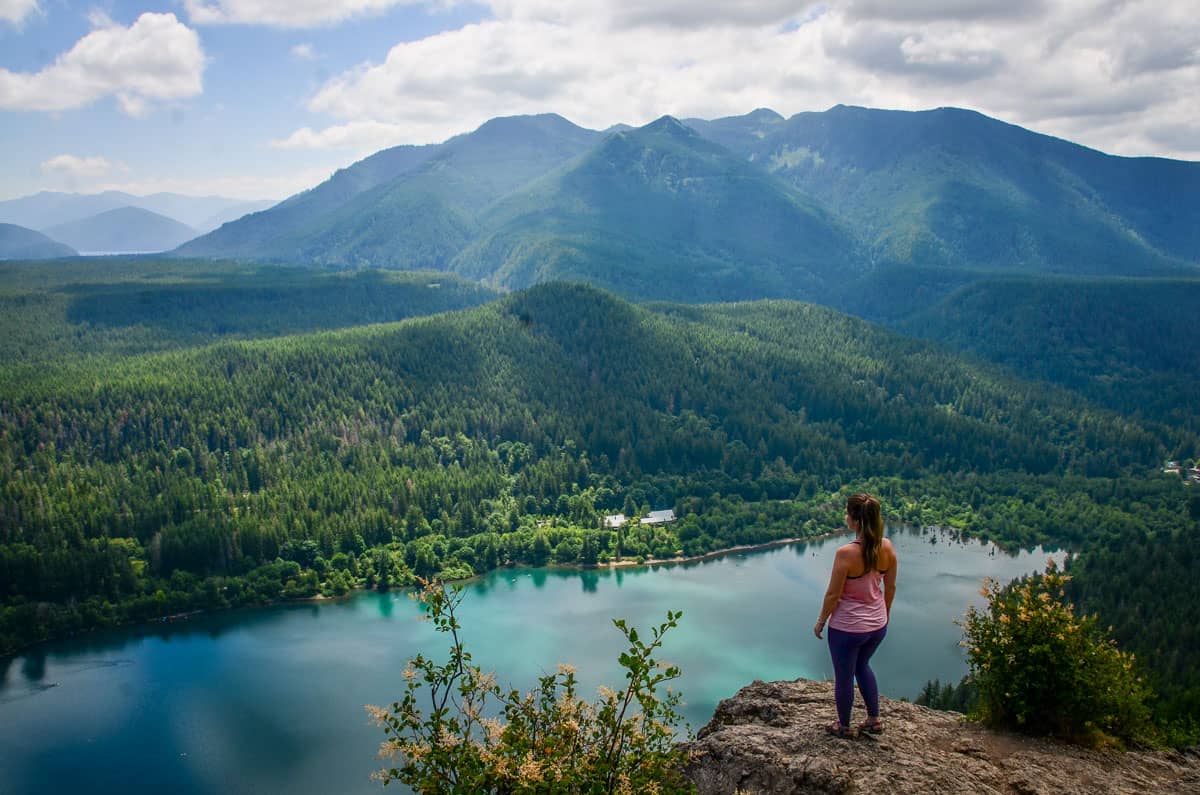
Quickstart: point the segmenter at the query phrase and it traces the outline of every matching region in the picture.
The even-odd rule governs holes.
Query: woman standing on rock
[[[838,719],[825,728],[837,737],[854,737],[857,733],[850,723],[854,683],[856,679],[867,710],[867,720],[857,726],[858,731],[881,733],[884,727],[879,714],[878,688],[869,660],[885,636],[896,587],[898,560],[891,542],[883,537],[883,524],[879,501],[870,495],[863,493],[848,497],[845,518],[847,527],[856,533],[855,539],[837,550],[828,587],[814,632],[819,640],[827,620],[829,624],[828,640],[835,677],[835,697]]]

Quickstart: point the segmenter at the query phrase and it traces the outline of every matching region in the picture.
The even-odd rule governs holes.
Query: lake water
[[[366,720],[363,704],[388,704],[402,693],[400,673],[416,650],[438,654],[445,646],[405,593],[362,593],[344,601],[233,611],[178,624],[131,628],[48,645],[0,663],[0,794],[87,793],[347,793],[384,791],[367,776],[380,765],[374,754],[383,734]],[[472,583],[461,610],[465,643],[483,667],[497,671],[500,681],[525,689],[561,661],[577,665],[585,696],[601,684],[621,684],[616,658],[623,640],[610,621],[618,616],[641,628],[663,621],[668,608],[685,614],[658,657],[682,666],[686,718],[695,731],[707,721],[717,702],[753,679],[831,678],[827,647],[811,635],[835,549],[845,538],[831,538],[676,566],[595,571],[501,570]],[[979,542],[959,543],[943,533],[901,530],[891,534],[900,558],[899,586],[887,638],[872,662],[884,695],[912,698],[928,678],[957,682],[966,670],[956,619],[979,597],[981,578],[1009,579],[1043,568],[1048,555],[1040,549],[1011,556]]]

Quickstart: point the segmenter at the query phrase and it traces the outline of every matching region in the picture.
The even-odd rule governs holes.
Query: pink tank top
[[[858,577],[847,577],[843,589],[842,596],[829,621],[829,626],[841,631],[861,633],[874,631],[888,624],[888,617],[883,591],[883,572],[869,571]]]

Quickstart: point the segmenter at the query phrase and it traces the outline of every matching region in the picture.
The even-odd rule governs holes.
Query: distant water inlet
[[[388,704],[401,693],[401,669],[415,652],[440,653],[445,644],[420,617],[418,606],[403,593],[362,593],[344,601],[235,611],[178,623],[128,629],[52,645],[0,663],[0,793],[130,793],[377,792],[381,789],[366,777],[381,764],[374,755],[383,734],[366,720],[363,704]],[[501,681],[524,688],[561,661],[576,664],[585,695],[603,683],[619,686],[621,637],[610,621],[621,617],[640,627],[663,621],[667,610],[683,610],[682,624],[668,635],[663,658],[681,666],[686,718],[695,730],[709,719],[717,702],[753,679],[830,678],[827,648],[811,635],[835,549],[845,538],[828,538],[675,566],[608,570],[513,569],[497,571],[472,583],[461,610],[466,644],[479,664],[496,671]],[[960,541],[942,531],[896,530],[892,536],[901,561],[899,589],[888,636],[874,660],[885,695],[912,698],[929,678],[956,682],[966,671],[957,620],[970,604],[980,604],[979,586],[985,576],[1004,581],[1043,568],[1049,555],[1041,549],[1009,555],[986,543]]]

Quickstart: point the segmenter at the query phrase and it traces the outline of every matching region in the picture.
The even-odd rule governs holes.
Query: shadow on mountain
[[[183,338],[264,337],[387,322],[479,305],[495,298],[497,293],[442,273],[387,273],[372,270],[343,275],[272,268],[250,274],[214,274],[179,283],[148,284],[127,282],[97,285],[72,285],[61,289],[72,297],[66,315],[71,323],[113,328],[147,326]]]

